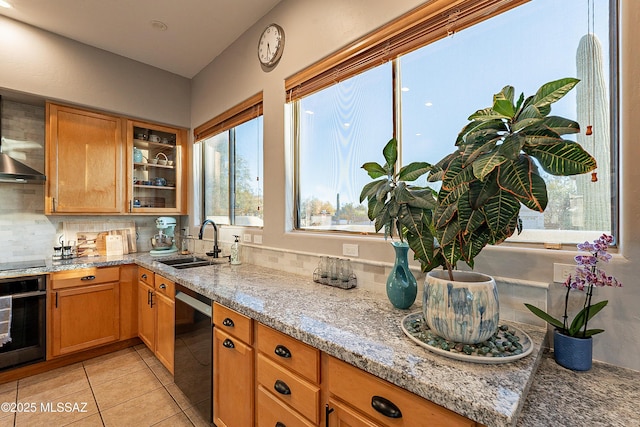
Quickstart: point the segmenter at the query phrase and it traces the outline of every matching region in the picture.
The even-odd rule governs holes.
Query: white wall
[[[101,110],[178,126],[186,127],[190,126],[190,80],[186,78],[95,48],[71,40],[4,17],[0,15],[0,87],[36,95],[46,99],[57,100]]]
[[[265,226],[262,232],[264,246],[304,252],[313,247],[314,252],[340,256],[343,242],[360,244],[360,258],[378,261],[391,261],[394,251],[381,239],[292,232],[286,229],[285,221],[291,214],[285,210],[286,187],[285,171],[284,82],[285,78],[422,3],[418,0],[389,2],[385,0],[354,1],[330,0],[324,2],[284,0],[192,80],[191,125],[195,127],[261,90],[264,90],[264,169]],[[623,34],[621,42],[622,144],[621,156],[622,160],[621,185],[622,196],[620,253],[606,271],[619,277],[626,286],[621,289],[598,289],[596,299],[609,299],[609,305],[590,326],[603,328],[607,331],[595,338],[594,359],[640,370],[640,286],[636,285],[639,270],[636,265],[640,259],[640,227],[632,227],[640,223],[640,169],[631,163],[640,156],[640,128],[636,125],[640,118],[640,47],[632,41],[640,38],[640,3],[635,0],[621,0],[621,10]],[[532,249],[504,245],[486,249],[476,261],[476,270],[497,276],[535,281],[552,282],[552,262],[573,263],[574,252]],[[260,33],[271,21],[280,24],[285,29],[286,45],[282,59],[275,69],[269,72],[263,72],[256,57],[257,41]],[[557,308],[562,294],[559,285],[552,285],[550,307]]]

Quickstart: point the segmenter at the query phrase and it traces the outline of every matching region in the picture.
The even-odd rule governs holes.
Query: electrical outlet
[[[342,252],[344,256],[349,256],[358,257],[359,253],[359,246],[356,244],[343,244],[343,250]]]
[[[253,236],[253,242],[256,244],[262,244],[262,235],[258,234],[257,234]]]
[[[553,278],[554,282],[561,283],[565,281],[569,275],[573,275],[575,272],[575,264],[571,264],[553,263]]]
[[[243,234],[243,242],[245,242],[250,243],[252,240],[252,235],[250,233],[247,233]]]

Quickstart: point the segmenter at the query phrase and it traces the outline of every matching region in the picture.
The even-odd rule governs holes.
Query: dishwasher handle
[[[177,299],[205,315],[212,318],[212,309],[211,305],[208,305],[201,301],[185,293],[180,291],[176,291],[175,299]]]

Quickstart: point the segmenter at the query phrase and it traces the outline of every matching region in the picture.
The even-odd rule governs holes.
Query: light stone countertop
[[[47,267],[11,272],[0,272],[0,277],[47,273],[87,267],[100,267],[133,263],[143,266],[258,321],[453,411],[488,426],[511,426],[515,425],[542,357],[541,345],[545,334],[545,329],[523,324],[514,324],[530,336],[535,345],[532,354],[515,362],[496,365],[461,362],[435,354],[415,344],[405,336],[400,327],[401,318],[412,312],[420,310],[419,301],[408,311],[394,309],[385,296],[358,288],[343,290],[314,283],[311,278],[246,264],[235,266],[229,264],[178,270],[160,263],[148,254],[136,254],[109,259],[105,257],[85,258],[47,263]]]
[[[586,372],[575,372],[562,367],[553,360],[553,352],[545,351],[542,362],[537,372],[517,423],[517,427],[575,427],[579,426],[600,427],[640,427],[640,372],[618,367],[600,362],[593,362],[592,369]]]

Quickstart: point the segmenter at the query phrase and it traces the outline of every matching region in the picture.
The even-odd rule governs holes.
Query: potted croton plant
[[[606,286],[621,287],[622,283],[612,276],[607,275],[605,271],[597,265],[601,262],[608,263],[612,256],[607,251],[613,240],[612,236],[604,234],[591,243],[585,242],[577,245],[579,250],[588,254],[580,254],[575,257],[577,266],[573,275],[569,275],[563,284],[566,288],[564,303],[564,313],[561,321],[538,308],[530,304],[524,304],[528,309],[555,328],[554,333],[554,357],[558,364],[572,370],[583,371],[589,370],[592,365],[592,336],[604,332],[604,329],[588,328],[589,321],[608,304],[607,299],[593,304],[592,300],[594,287],[602,287]],[[569,324],[568,317],[569,296],[572,290],[586,291],[582,308]]]
[[[442,181],[435,207],[426,206],[419,213],[415,199],[410,206],[407,199],[397,198],[399,212],[407,205],[411,227],[404,226],[409,219],[401,220],[402,232],[424,271],[428,271],[423,298],[423,314],[428,325],[437,334],[453,341],[465,343],[478,343],[491,336],[498,327],[499,311],[497,291],[493,279],[479,273],[455,270],[459,260],[473,269],[474,259],[487,244],[498,245],[523,227],[518,214],[522,205],[539,212],[544,212],[548,199],[546,184],[539,171],[539,167],[549,174],[565,176],[586,173],[596,168],[596,160],[576,142],[564,139],[563,135],[579,132],[579,124],[573,120],[551,115],[551,105],[566,95],[580,80],[565,78],[542,85],[534,95],[525,98],[522,93],[516,100],[514,87],[506,86],[494,96],[492,106],[477,111],[469,117],[470,122],[461,130],[455,142],[456,150],[434,165],[423,164],[411,166],[416,172],[410,176],[413,180],[425,174],[430,182]],[[374,208],[389,198],[388,191],[367,184],[360,197],[369,199],[369,218],[377,221],[387,213]],[[425,191],[422,195],[428,199],[433,196]]]

